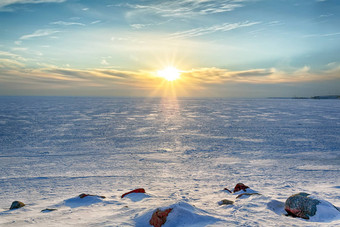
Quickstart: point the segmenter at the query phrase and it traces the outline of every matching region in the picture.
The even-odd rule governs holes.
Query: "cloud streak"
[[[57,21],[55,22],[49,23],[55,25],[70,26],[75,25],[81,26],[85,26],[85,24],[77,22],[69,22],[61,21]]]
[[[163,17],[185,17],[197,15],[202,15],[219,13],[231,11],[235,9],[243,6],[242,2],[245,2],[245,0],[222,0],[218,1],[206,0],[176,0],[172,1],[168,1],[159,3],[145,4],[144,5],[140,4],[127,4],[129,7],[139,11],[144,11],[147,13],[157,14]]]
[[[24,67],[27,60],[21,56],[16,54],[10,53],[11,52],[0,51],[0,70],[3,69],[15,69]],[[1,74],[1,70],[0,72]]]
[[[334,33],[319,34],[315,34],[305,35],[304,38],[317,37],[327,37],[340,36],[340,32],[336,32]]]
[[[201,27],[188,30],[174,33],[169,36],[169,39],[180,39],[193,37],[200,36],[213,33],[216,32],[224,32],[244,27],[247,27],[255,25],[261,23],[259,22],[254,22],[244,21],[246,22],[232,23],[224,23],[220,25],[216,25],[208,27]]]
[[[301,83],[321,81],[329,80],[340,79],[340,66],[336,66],[322,72],[317,73],[311,72],[310,67],[306,66],[290,72],[279,70],[275,68],[265,69],[255,69],[239,71],[230,71],[225,69],[215,68],[208,68],[194,69],[190,71],[185,72],[183,76],[189,81],[193,81],[196,85],[221,84],[231,82],[253,84],[269,84],[292,83]]]
[[[61,3],[67,1],[65,0],[3,0],[1,1],[0,2],[0,11],[5,9],[7,7],[16,4],[33,4],[50,3]]]
[[[38,30],[37,30],[31,34],[21,36],[19,39],[24,40],[35,38],[47,36],[49,36],[56,33],[61,32],[56,30],[50,29],[40,29]]]

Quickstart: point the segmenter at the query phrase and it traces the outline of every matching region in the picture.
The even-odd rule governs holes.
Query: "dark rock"
[[[82,193],[82,194],[79,195],[80,198],[84,198],[88,196],[94,196],[99,197],[104,199],[107,197],[104,196],[94,195]]]
[[[162,211],[158,209],[154,212],[149,222],[150,224],[151,225],[155,227],[161,227],[166,221],[168,215],[172,210],[172,208],[170,208],[163,211]]]
[[[58,209],[51,208],[48,208],[41,210],[41,212],[45,213],[48,212],[55,211]]]
[[[230,205],[234,204],[234,201],[229,200],[225,199],[224,199],[219,202],[217,203],[220,205]]]
[[[259,193],[241,193],[243,194],[239,194],[236,198],[237,199],[243,197],[241,196],[245,196],[258,195],[262,195]]]
[[[10,209],[11,210],[20,208],[26,205],[22,202],[20,201],[15,201],[13,202],[12,203]]]
[[[317,210],[317,205],[320,204],[320,201],[316,199],[310,198],[309,199],[309,194],[305,193],[300,193],[293,195],[288,198],[285,203],[285,209],[289,216],[298,217],[305,219],[309,219],[310,217],[315,215]]]

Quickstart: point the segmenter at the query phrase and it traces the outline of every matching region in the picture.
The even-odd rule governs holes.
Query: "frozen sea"
[[[174,208],[163,227],[177,226],[340,226],[340,216],[308,220],[284,216],[283,204],[290,195],[300,192],[306,192],[324,199],[339,207],[340,203],[340,100],[256,99],[174,99],[87,97],[0,97],[0,226],[150,226],[148,222],[155,208]],[[239,199],[223,190],[227,186],[230,190],[240,181],[261,194]],[[145,188],[146,194],[136,194],[122,199],[120,195],[136,188]],[[20,209],[8,211],[13,200],[22,201],[27,205]],[[95,197],[80,199],[76,196],[82,193],[87,193],[106,196],[106,199]],[[223,198],[235,201],[234,205],[217,205]],[[40,212],[46,208],[58,209],[50,212]]]

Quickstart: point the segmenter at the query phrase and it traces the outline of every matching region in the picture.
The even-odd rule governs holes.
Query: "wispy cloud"
[[[326,13],[328,14],[322,14],[318,17],[323,18],[327,17],[325,18],[330,17],[334,16],[334,14],[330,13]]]
[[[67,1],[65,0],[3,0],[1,1],[0,2],[0,11],[5,10],[6,7],[16,4],[31,4],[48,3],[61,3]]]
[[[60,32],[60,31],[55,30],[51,29],[40,29],[38,30],[37,30],[31,34],[21,36],[20,39],[23,40],[34,38],[40,37],[47,36]]]
[[[147,11],[153,14],[157,14],[166,17],[182,17],[191,16],[199,14],[201,15],[208,14],[220,13],[230,11],[243,6],[242,2],[246,2],[246,0],[176,0],[172,1],[160,2],[149,4],[128,4],[126,5],[134,9],[143,11]]]
[[[96,24],[101,22],[101,20],[97,20],[90,23],[91,24]]]
[[[85,24],[77,22],[69,22],[61,21],[57,21],[55,22],[49,23],[55,25],[70,26],[75,25],[81,26],[85,26]]]
[[[103,87],[116,85],[120,86],[123,85],[130,88],[135,87],[143,88],[148,87],[152,87],[156,85],[151,81],[159,80],[159,78],[153,77],[151,72],[135,71],[129,71],[110,69],[91,69],[87,70],[73,69],[57,68],[52,69],[42,69],[47,75],[49,74],[54,77],[64,77],[69,79],[84,80],[88,81],[92,84],[96,84],[96,86],[101,86]]]
[[[148,26],[152,24],[131,24],[130,26],[135,29],[140,29]]]
[[[173,20],[174,19],[170,19],[160,22],[154,23],[154,22],[145,24],[139,23],[135,23],[129,25],[134,29],[140,29],[153,26],[158,26],[163,25]]]
[[[188,30],[171,34],[169,37],[171,39],[186,38],[199,36],[209,34],[216,32],[223,32],[232,30],[237,29],[243,27],[247,27],[255,25],[261,23],[259,22],[253,22],[245,21],[247,22],[231,23],[224,23],[220,25],[216,25],[208,27],[201,27]]]
[[[142,44],[145,42],[141,40],[134,37],[126,36],[128,37],[111,37],[111,39],[110,40],[114,42],[129,42],[133,43]]]
[[[27,60],[21,56],[10,52],[0,51],[0,69],[7,69],[5,70],[14,69],[20,69],[25,66],[24,62],[28,61]]]
[[[12,50],[15,51],[26,51],[29,49],[25,47],[13,47]]]
[[[187,71],[183,73],[183,77],[190,81],[196,85],[213,84],[222,84],[226,82],[249,82],[257,80],[260,78],[265,78],[273,74],[273,69],[255,69],[240,71],[231,71],[224,69],[212,67],[213,68],[204,68],[194,69]]]
[[[340,32],[336,32],[334,33],[319,34],[315,34],[305,35],[304,38],[317,37],[327,37],[340,36]]]
[[[298,68],[291,72],[279,70],[275,68],[263,69],[254,69],[239,71],[230,71],[225,69],[215,68],[206,68],[194,69],[186,72],[182,75],[185,78],[196,86],[201,85],[202,86],[212,84],[222,84],[230,82],[253,84],[269,84],[292,83],[299,83],[321,81],[337,79],[340,79],[340,66],[333,65],[333,67],[327,70],[317,73],[311,71],[310,67],[306,66]]]
[[[12,59],[4,59],[0,58],[0,69],[11,69],[19,67],[23,67],[26,66],[22,63],[16,60]]]
[[[9,52],[4,51],[0,51],[0,58],[5,59],[3,58],[9,59],[13,59],[23,62],[27,61],[26,59],[19,55]]]

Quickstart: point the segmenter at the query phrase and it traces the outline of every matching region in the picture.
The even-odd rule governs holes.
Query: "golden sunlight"
[[[173,81],[180,78],[180,70],[179,70],[174,67],[170,66],[168,67],[167,67],[161,70],[157,71],[158,76],[159,76],[167,80],[168,81]]]

